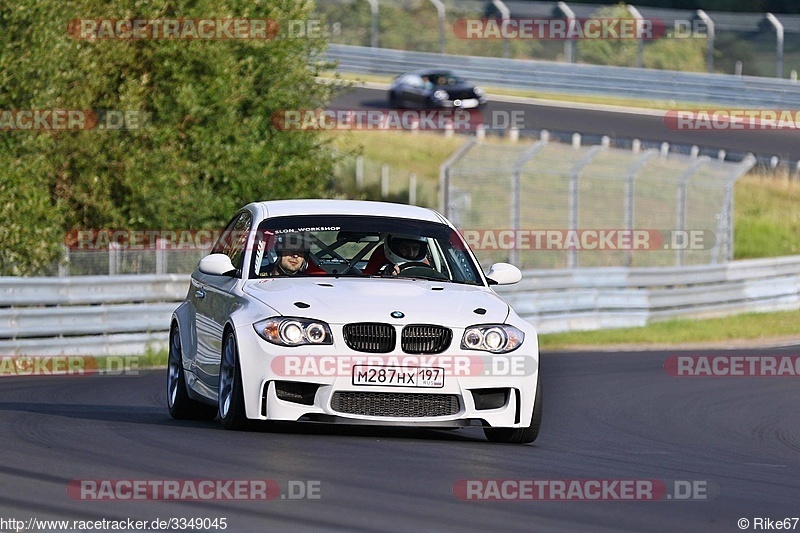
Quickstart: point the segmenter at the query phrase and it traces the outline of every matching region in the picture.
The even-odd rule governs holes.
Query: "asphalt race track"
[[[533,445],[492,445],[475,429],[451,431],[284,425],[270,431],[228,432],[216,422],[173,421],[165,409],[165,371],[143,371],[133,376],[54,377],[8,377],[0,379],[0,519],[141,520],[205,517],[226,519],[227,531],[735,531],[739,518],[775,520],[800,516],[800,390],[798,377],[674,377],[664,370],[664,361],[677,352],[643,353],[567,353],[542,355],[542,370],[545,406],[542,433]],[[267,501],[93,501],[67,490],[72,480],[275,480],[283,496]],[[658,501],[566,501],[562,500],[480,501],[458,499],[465,480],[649,480],[667,488]],[[799,346],[731,353],[759,356],[798,355]],[[300,494],[300,486],[319,498],[293,500],[287,496]]]
[[[578,133],[597,136],[606,135],[617,138],[676,143],[687,146],[696,145],[713,150],[723,149],[739,156],[752,152],[764,161],[773,156],[794,162],[800,159],[800,130],[749,130],[685,131],[670,130],[665,124],[663,112],[653,111],[646,114],[601,110],[579,109],[565,102],[557,107],[551,105],[492,101],[490,93],[490,101],[483,110],[484,123],[490,124],[492,111],[501,111],[509,116],[513,112],[522,112],[525,130],[546,130],[565,133]],[[336,109],[371,109],[388,108],[387,91],[367,88],[355,88],[340,95],[332,101],[329,107]]]

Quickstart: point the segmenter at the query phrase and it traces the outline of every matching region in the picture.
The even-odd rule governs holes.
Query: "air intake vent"
[[[335,392],[332,397],[331,406],[333,410],[342,413],[370,416],[385,417],[434,417],[455,415],[460,411],[458,395],[438,394],[385,393],[363,392]]]

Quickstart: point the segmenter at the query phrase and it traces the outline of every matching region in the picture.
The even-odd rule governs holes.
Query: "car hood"
[[[464,327],[472,324],[487,323],[504,323],[509,313],[509,305],[488,288],[468,285],[413,279],[394,279],[310,278],[306,277],[297,279],[281,278],[270,278],[246,282],[243,289],[245,293],[274,309],[284,316],[299,316],[319,319],[332,324],[341,324],[353,322],[426,323],[443,325],[449,327]],[[403,312],[404,319],[392,319],[391,312]]]
[[[456,95],[459,97],[467,96],[471,97],[474,96],[474,86],[469,83],[460,83],[462,84],[448,85],[438,86],[434,86],[433,91],[438,90],[446,90],[450,96]]]

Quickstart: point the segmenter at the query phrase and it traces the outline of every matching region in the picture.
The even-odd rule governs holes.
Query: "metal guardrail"
[[[125,275],[121,276],[88,276],[57,278],[0,278],[0,355],[130,355],[143,353],[148,349],[161,349],[166,347],[170,317],[173,311],[186,295],[189,283],[189,275]]]
[[[642,326],[654,321],[675,318],[700,318],[747,312],[790,310],[800,308],[800,256],[736,261],[719,265],[655,268],[596,268],[538,271],[526,271],[520,284],[496,289],[522,317],[531,322],[543,333],[563,331]]]
[[[720,74],[692,73],[638,68],[559,63],[542,61],[454,55],[330,44],[326,58],[337,62],[340,71],[386,75],[395,75],[421,68],[453,68],[472,81],[485,85],[542,91],[662,100],[699,104],[703,103],[733,106],[768,106],[773,109],[797,109],[800,105],[800,83],[791,80]]]
[[[722,265],[658,268],[592,268],[561,270],[528,270],[517,285],[497,287],[497,292],[507,299],[521,316],[532,323],[543,333],[562,331],[637,326],[668,318],[717,316],[742,312],[800,309],[800,256],[738,261]],[[132,355],[166,347],[171,312],[185,296],[190,276],[161,275],[69,278],[0,278],[0,355]]]

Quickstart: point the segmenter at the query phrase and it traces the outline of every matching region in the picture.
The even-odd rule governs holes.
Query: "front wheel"
[[[401,98],[399,94],[392,90],[389,93],[389,104],[391,108],[400,109],[403,107]]]
[[[182,349],[179,331],[177,325],[172,325],[170,337],[167,378],[167,402],[170,415],[176,419],[212,420],[216,417],[217,409],[213,406],[194,400],[188,396],[184,370],[182,364]]]
[[[527,428],[484,428],[484,432],[487,439],[492,442],[522,444],[534,442],[538,436],[542,417],[542,396],[540,379],[537,376],[537,386],[531,422]]]
[[[224,428],[234,430],[246,429],[248,421],[245,411],[245,406],[241,375],[241,371],[236,340],[233,332],[229,331],[224,339],[219,374],[219,398],[218,409],[221,422]]]

